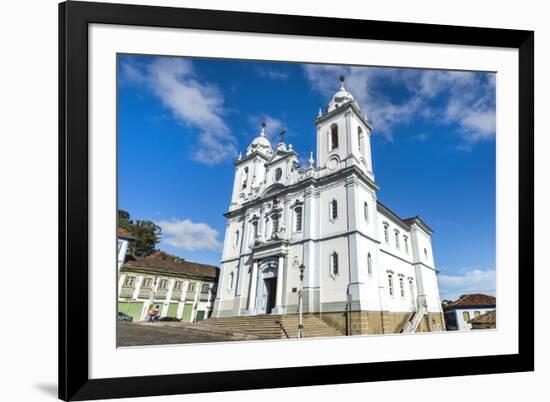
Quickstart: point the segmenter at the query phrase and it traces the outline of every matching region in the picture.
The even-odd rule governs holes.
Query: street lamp
[[[305,267],[303,263],[299,266],[300,274],[300,281],[299,302],[299,319],[297,336],[298,338],[299,339],[303,338],[303,302],[302,304],[303,296],[303,285],[304,273]]]

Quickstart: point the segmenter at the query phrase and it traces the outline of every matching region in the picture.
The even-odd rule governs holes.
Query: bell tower
[[[361,112],[359,105],[351,93],[346,90],[344,86],[345,77],[341,75],[340,80],[341,86],[329,103],[324,115],[321,110],[315,122],[317,130],[317,161],[319,169],[326,169],[330,172],[354,165],[358,166],[370,179],[374,180],[372,163],[370,139],[372,127],[365,114]]]

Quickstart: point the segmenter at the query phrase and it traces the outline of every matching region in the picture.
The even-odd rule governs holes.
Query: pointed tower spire
[[[341,83],[341,90],[345,90],[344,86],[345,76],[342,74],[344,73],[342,73],[339,78],[339,79]]]

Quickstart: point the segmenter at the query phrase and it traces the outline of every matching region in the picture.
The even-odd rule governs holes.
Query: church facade
[[[432,230],[419,216],[402,219],[376,199],[378,188],[372,163],[370,141],[372,126],[354,98],[344,87],[344,77],[341,77],[341,88],[332,98],[324,114],[320,111],[316,121],[316,161],[311,153],[307,167],[300,167],[296,151],[282,139],[274,149],[265,135],[264,128],[235,163],[235,177],[230,206],[225,216],[227,220],[220,278],[212,317],[249,316],[268,314],[297,314],[301,293],[303,313],[317,315],[331,325],[349,334],[389,333],[445,330],[431,242]],[[301,266],[304,280],[300,281]]]

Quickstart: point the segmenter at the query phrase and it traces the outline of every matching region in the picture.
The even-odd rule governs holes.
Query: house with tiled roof
[[[493,296],[477,293],[473,294],[466,294],[462,295],[455,301],[443,301],[443,307],[446,329],[449,330],[472,330],[472,325],[471,320],[475,319],[487,313],[496,309],[496,298]]]
[[[159,306],[160,317],[174,317],[187,322],[199,321],[210,317],[213,306],[219,274],[219,269],[215,266],[188,261],[161,251],[157,251],[151,255],[142,257],[128,256],[125,262],[120,269],[118,288],[118,311],[132,316],[135,321],[142,321],[148,319],[147,311],[151,305]]]
[[[118,227],[117,230],[117,270],[120,270],[120,268],[124,262],[127,254],[131,247],[135,239],[128,231],[122,228]]]
[[[473,330],[482,329],[496,329],[496,310],[492,310],[488,312],[470,320],[469,322]]]

